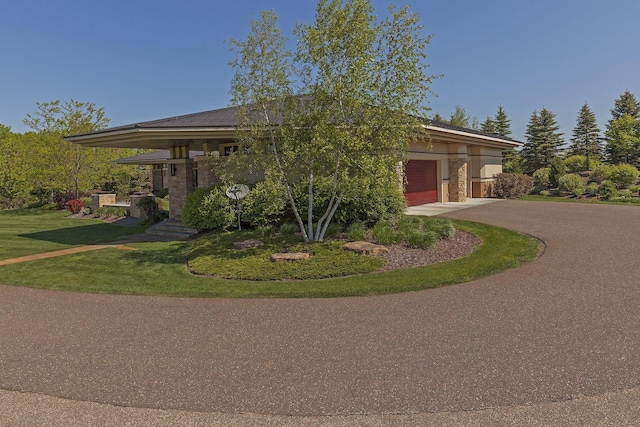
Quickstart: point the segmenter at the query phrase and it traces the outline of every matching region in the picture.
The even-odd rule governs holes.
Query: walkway
[[[640,217],[638,207],[535,202],[502,201],[446,214],[453,217],[501,225],[537,236],[546,242],[546,252],[538,259],[520,268],[470,283],[411,293],[363,298],[231,300],[93,295],[0,286],[0,389],[43,394],[0,393],[0,412],[19,420],[17,414],[68,417],[62,410],[78,411],[78,418],[98,424],[120,425],[126,414],[154,425],[170,425],[172,420],[183,425],[409,425],[512,425],[516,424],[631,425],[640,418],[640,286],[635,270],[640,244],[634,231]]]

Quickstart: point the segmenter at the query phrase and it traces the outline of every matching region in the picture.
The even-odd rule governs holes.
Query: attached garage
[[[437,161],[433,160],[409,160],[406,165],[405,170],[406,185],[405,190],[405,196],[408,206],[413,206],[430,203],[438,202],[438,189],[437,166]]]

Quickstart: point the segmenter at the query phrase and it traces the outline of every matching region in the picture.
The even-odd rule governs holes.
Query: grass
[[[70,212],[38,209],[20,209],[18,210],[0,210],[0,260],[63,249],[80,245],[99,244],[117,240],[125,235],[138,232],[142,229],[116,226],[98,220],[86,219],[72,219],[66,218]]]
[[[193,275],[187,270],[186,261],[190,242],[164,242],[131,244],[133,250],[107,249],[5,266],[0,267],[0,284],[83,292],[140,295],[159,295],[193,297],[339,297],[384,294],[420,290],[469,281],[497,273],[517,266],[536,258],[539,242],[527,236],[505,229],[477,223],[454,221],[455,227],[474,234],[482,240],[481,245],[468,257],[427,266],[328,279],[316,279],[293,281],[256,281],[217,279]],[[60,214],[24,212],[20,214],[2,214],[0,218],[1,230],[13,249],[24,254],[42,252],[45,245],[52,251],[70,244],[39,239],[54,237],[58,240],[86,243],[90,240],[118,238],[92,221],[64,219]],[[101,230],[101,236],[95,236],[76,227]],[[109,226],[110,232],[118,234],[120,227]],[[68,233],[77,236],[70,240]],[[9,251],[11,257],[18,255]]]
[[[216,277],[255,280],[302,279],[315,279],[369,273],[378,269],[384,264],[381,258],[360,256],[352,252],[341,250],[342,241],[329,241],[305,244],[301,242],[299,237],[291,234],[280,235],[265,239],[256,232],[228,232],[226,233],[211,233],[193,241],[188,255],[191,271],[200,274],[212,274]],[[311,254],[311,259],[294,262],[271,262],[269,256],[277,252],[301,252]],[[260,239],[266,244],[250,249],[238,250],[233,247],[235,240]]]

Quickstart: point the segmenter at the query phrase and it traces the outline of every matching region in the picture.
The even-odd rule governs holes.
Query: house
[[[66,137],[68,141],[88,147],[133,148],[162,150],[127,159],[121,162],[153,165],[154,182],[169,189],[170,202],[170,218],[180,218],[186,196],[196,188],[209,186],[218,182],[208,162],[207,154],[216,151],[221,155],[227,155],[237,147],[235,136],[237,121],[236,108],[231,107],[127,125]],[[411,143],[408,149],[408,160],[405,170],[406,181],[405,196],[410,206],[436,202],[463,202],[468,198],[488,197],[491,193],[494,176],[502,171],[502,150],[522,146],[519,142],[469,129],[461,128],[438,122],[428,121],[424,125],[428,132],[431,144]]]

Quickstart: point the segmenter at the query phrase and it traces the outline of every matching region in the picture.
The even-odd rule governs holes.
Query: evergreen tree
[[[609,161],[613,163],[620,163],[625,162],[631,164],[637,164],[640,150],[640,133],[637,128],[637,121],[632,116],[625,114],[611,122],[609,128],[606,133],[607,142],[606,149]]]
[[[611,110],[612,118],[609,122],[609,127],[611,123],[615,120],[620,118],[626,114],[630,116],[635,120],[640,120],[640,102],[638,102],[633,94],[628,90],[627,90],[615,101],[614,108]]]
[[[456,105],[454,113],[451,114],[449,121],[450,124],[456,126],[465,128],[469,128],[471,123],[471,117],[467,114],[465,108],[459,105]]]
[[[564,142],[555,118],[555,114],[545,108],[543,108],[540,112],[534,111],[527,126],[526,137],[527,141],[524,145],[522,151],[522,156],[525,161],[527,171],[532,172],[542,167],[549,167],[554,159],[558,157],[561,147]]]
[[[495,123],[495,133],[500,136],[508,139],[511,135],[511,126],[510,128],[511,121],[508,117],[501,104],[496,113],[494,121]]]
[[[488,115],[486,119],[481,125],[481,130],[484,132],[492,134],[496,134],[496,124],[494,120],[489,116]]]
[[[581,155],[586,157],[586,167],[590,170],[590,160],[596,159],[601,160],[600,130],[597,126],[595,115],[586,102],[582,107],[578,115],[576,126],[573,130],[571,141],[572,143],[569,149],[568,155]]]
[[[433,121],[444,123],[447,123],[445,119],[438,113],[434,113],[436,114],[433,117]]]

